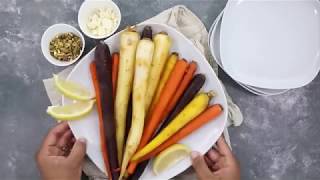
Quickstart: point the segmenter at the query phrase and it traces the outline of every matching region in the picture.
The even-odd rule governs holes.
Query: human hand
[[[81,138],[76,141],[72,134],[67,122],[60,123],[50,130],[46,138],[44,139],[39,151],[36,155],[36,159],[39,170],[40,170],[41,176],[44,180],[80,180],[81,176],[82,168],[82,164],[84,157],[86,153],[86,140]]]
[[[197,174],[197,175],[200,180],[240,180],[240,170],[239,163],[233,155],[229,147],[225,142],[224,138],[220,137],[217,142],[217,147],[209,150],[206,155],[202,156],[197,152],[192,152],[191,156],[192,160],[192,164]]]

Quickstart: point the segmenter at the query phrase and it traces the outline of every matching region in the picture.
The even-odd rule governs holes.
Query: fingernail
[[[191,154],[191,158],[194,159],[198,157],[199,155],[200,157],[200,153],[195,151],[192,151]]]
[[[78,140],[83,143],[86,143],[87,141],[84,137],[80,137]]]

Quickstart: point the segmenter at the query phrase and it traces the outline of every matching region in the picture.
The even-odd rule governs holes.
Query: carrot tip
[[[132,25],[134,26],[129,26],[127,27],[127,31],[134,32],[136,32],[136,26]]]
[[[173,55],[179,56],[179,53],[177,52],[172,52],[172,56]]]
[[[185,62],[186,62],[188,61],[184,58],[180,59]],[[187,69],[186,70],[187,72]]]
[[[161,34],[168,35],[168,33],[164,31],[162,31],[158,34]]]
[[[209,91],[207,94],[209,97],[210,98],[214,97],[216,94],[214,91]]]

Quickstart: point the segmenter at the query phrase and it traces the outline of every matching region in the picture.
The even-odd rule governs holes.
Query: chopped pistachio
[[[49,50],[51,55],[56,59],[62,61],[70,61],[75,59],[79,56],[83,45],[82,44],[80,37],[70,32],[66,33],[64,33],[56,36],[49,44]]]

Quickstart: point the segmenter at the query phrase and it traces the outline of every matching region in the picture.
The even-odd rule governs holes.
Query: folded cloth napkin
[[[208,32],[204,25],[198,17],[186,7],[181,5],[178,5],[173,7],[162,12],[154,17],[147,20],[141,23],[163,23],[175,28],[182,33],[189,39],[193,42],[196,47],[203,53],[217,75],[218,75],[218,65],[210,54],[208,46]],[[225,90],[225,92],[227,97],[229,113],[228,116],[228,126],[238,126],[243,122],[243,117],[241,112],[237,105],[234,104],[231,98]],[[107,178],[95,165],[89,158],[85,159],[83,171],[88,175],[90,179],[95,180],[102,180]],[[43,80],[46,91],[50,100],[52,104],[56,105],[61,104],[61,95],[55,90],[54,85],[52,78]],[[174,179],[197,179],[192,169],[189,169],[183,173]],[[70,66],[58,74],[61,77],[66,77],[70,73],[74,66]],[[224,136],[226,140],[230,147],[231,147],[229,134],[228,133],[227,126],[224,132]]]

